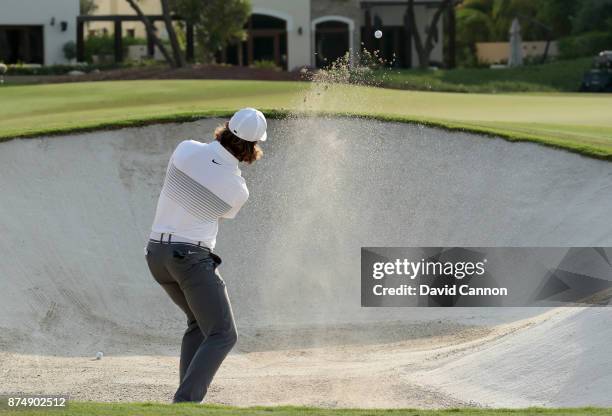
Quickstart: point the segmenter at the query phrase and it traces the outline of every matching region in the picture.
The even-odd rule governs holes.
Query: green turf
[[[205,116],[225,116],[244,106],[258,107],[272,116],[280,116],[290,111],[315,112],[343,115],[353,114],[391,120],[422,123],[446,128],[494,134],[513,140],[533,141],[612,161],[612,95],[608,94],[466,94],[405,91],[347,85],[337,85],[324,89],[310,83],[212,80],[154,80],[36,85],[0,88],[0,140],[12,138],[111,127],[138,125],[146,122],[187,120]]]
[[[382,70],[375,73],[378,81],[384,86],[392,88],[434,91],[485,93],[514,92],[572,92],[578,90],[583,75],[591,66],[592,58],[582,58],[573,60],[564,60],[538,65],[530,65],[514,68],[491,69],[479,68],[470,68],[447,70]]]
[[[27,416],[46,414],[61,416],[74,416],[78,415],[97,416],[118,416],[129,415],[148,416],[183,415],[242,416],[259,416],[263,415],[284,416],[372,416],[392,415],[397,416],[403,415],[410,416],[496,416],[500,415],[517,416],[538,416],[542,415],[569,416],[588,416],[612,415],[612,409],[591,408],[557,409],[532,408],[511,410],[507,409],[464,409],[430,410],[402,409],[391,410],[349,409],[330,409],[295,407],[257,407],[241,408],[225,406],[189,404],[172,405],[168,404],[134,403],[109,404],[90,402],[73,402],[65,409],[42,410],[38,409],[26,409],[11,411],[0,408],[0,415],[9,414]]]

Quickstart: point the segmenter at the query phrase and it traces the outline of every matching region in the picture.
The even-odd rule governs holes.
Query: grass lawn
[[[376,77],[383,86],[391,88],[432,91],[487,93],[512,92],[574,92],[578,90],[583,74],[591,67],[593,57],[570,60],[564,60],[538,65],[531,65],[515,68],[490,69],[474,68],[430,71],[414,70],[386,70],[377,72]]]
[[[66,409],[57,409],[49,410],[48,414],[63,416],[83,415],[92,416],[115,416],[131,415],[146,416],[185,415],[238,416],[259,416],[263,415],[280,416],[379,416],[385,415],[428,416],[495,416],[499,415],[518,416],[538,416],[542,415],[569,416],[589,416],[612,415],[612,409],[587,408],[565,409],[549,409],[535,408],[511,410],[505,409],[465,409],[431,410],[400,409],[396,410],[348,409],[329,409],[294,407],[258,407],[240,408],[224,406],[189,404],[172,405],[166,404],[138,403],[109,404],[90,402],[71,402]],[[28,416],[35,416],[47,413],[40,409],[27,409],[11,411],[0,409],[0,415],[6,414]]]
[[[271,116],[285,114],[290,111],[361,115],[391,120],[424,123],[451,129],[465,130],[499,135],[510,140],[528,140],[563,148],[595,157],[612,160],[612,95],[542,93],[520,94],[467,94],[407,91],[344,85],[335,85],[325,89],[313,84],[296,82],[236,81],[220,80],[149,80],[16,86],[0,89],[0,140],[21,137],[109,127],[137,125],[143,122],[185,120],[205,116],[227,116],[240,107],[249,106],[258,107]]]

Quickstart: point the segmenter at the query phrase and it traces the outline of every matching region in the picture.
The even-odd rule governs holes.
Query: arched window
[[[324,16],[316,19],[312,22],[314,37],[315,66],[320,67],[325,67],[330,65],[334,62],[343,57],[353,49],[353,38],[354,24],[352,20],[342,16]]]
[[[249,19],[245,27],[247,31],[247,40],[239,44],[228,47],[224,61],[228,63],[239,65],[251,65],[258,61],[263,61],[274,62],[279,68],[287,69],[287,20],[279,17],[261,13],[253,13]]]

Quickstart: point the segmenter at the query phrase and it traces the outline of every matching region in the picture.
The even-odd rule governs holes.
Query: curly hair
[[[214,132],[215,138],[225,148],[237,158],[240,162],[244,162],[250,164],[259,159],[263,156],[263,152],[256,142],[252,142],[241,139],[232,133],[229,127],[229,122],[226,121],[225,123],[217,127]]]

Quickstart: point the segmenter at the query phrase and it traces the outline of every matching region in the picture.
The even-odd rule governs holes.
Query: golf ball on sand
[[[379,39],[382,38],[383,34],[381,30],[376,30],[374,34],[375,38]]]
[[[102,359],[103,355],[103,352],[99,351],[96,354],[96,359],[98,360]]]

